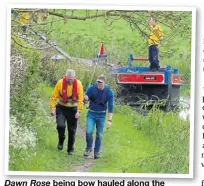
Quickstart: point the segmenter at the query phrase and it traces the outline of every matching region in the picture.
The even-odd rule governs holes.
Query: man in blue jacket
[[[110,127],[112,123],[113,107],[114,96],[112,91],[108,85],[104,83],[106,83],[106,78],[104,75],[100,75],[97,79],[95,84],[89,87],[84,98],[85,100],[89,100],[89,110],[87,114],[86,131],[86,144],[87,142],[86,149],[84,155],[84,156],[88,157],[91,151],[92,153],[93,137],[93,132],[96,124],[96,137],[94,151],[94,159],[97,159],[101,156],[99,156],[102,140],[103,131],[106,119],[106,111],[108,108],[108,116],[107,120],[106,129]]]

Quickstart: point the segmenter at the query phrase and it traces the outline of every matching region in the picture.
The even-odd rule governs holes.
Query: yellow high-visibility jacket
[[[163,35],[161,27],[157,24],[153,26],[151,24],[150,29],[150,31],[148,40],[148,44],[151,45],[157,44],[157,46],[160,42],[162,35]]]
[[[51,111],[55,110],[56,106],[56,101],[58,101],[58,104],[68,107],[77,107],[77,109],[80,113],[83,107],[83,97],[84,91],[83,93],[83,88],[82,84],[80,80],[77,80],[77,100],[75,101],[69,101],[66,103],[64,103],[60,100],[62,100],[62,85],[63,79],[60,79],[57,83],[53,91],[52,95],[50,99],[50,109]],[[72,95],[72,93],[73,85],[67,85],[67,97],[71,97]]]
[[[19,12],[18,15],[18,21],[22,24],[24,25],[29,23],[30,15],[30,13],[26,12]]]

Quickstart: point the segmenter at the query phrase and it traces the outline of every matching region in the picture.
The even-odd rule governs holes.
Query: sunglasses
[[[99,82],[99,84],[104,82],[100,81],[97,81],[98,84]]]

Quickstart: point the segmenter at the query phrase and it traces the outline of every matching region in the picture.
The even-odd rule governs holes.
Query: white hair
[[[71,69],[67,69],[66,74],[67,77],[75,77],[75,70]]]

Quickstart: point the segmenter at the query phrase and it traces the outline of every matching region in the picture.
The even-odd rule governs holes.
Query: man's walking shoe
[[[72,150],[70,151],[68,151],[68,155],[73,155],[74,153],[74,151]]]
[[[57,148],[59,149],[57,150],[62,150],[63,148],[63,143],[60,143],[59,141]]]
[[[62,150],[63,149],[63,145],[65,137],[60,138],[59,136],[59,138],[58,147],[57,145],[58,150]]]
[[[100,154],[98,153],[94,153],[94,159],[96,159],[100,158]]]
[[[87,157],[90,155],[91,151],[90,149],[86,149],[84,153],[84,156]]]

